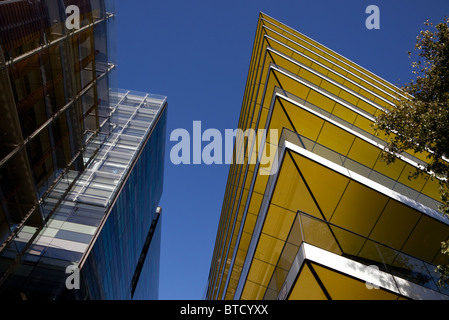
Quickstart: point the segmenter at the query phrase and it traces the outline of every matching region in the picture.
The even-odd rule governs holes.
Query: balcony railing
[[[290,232],[299,232],[302,240],[304,242],[325,250],[369,266],[375,266],[381,270],[390,274],[444,294],[449,294],[448,288],[440,287],[438,284],[439,274],[435,272],[436,266],[400,251],[325,221],[298,210],[299,230],[293,230]]]
[[[290,231],[287,243],[296,247],[296,252],[298,252],[300,246],[303,242],[343,257],[353,260],[369,267],[376,267],[380,270],[424,287],[444,294],[449,295],[449,288],[441,287],[438,284],[439,274],[435,272],[436,266],[400,251],[350,231],[306,213],[298,211],[296,219]],[[266,292],[265,299],[271,299],[278,294],[287,274],[288,270],[280,270],[278,265],[269,285],[270,290]],[[290,250],[288,251],[284,250],[279,260],[284,262],[284,267],[287,260],[293,263],[293,257]]]
[[[282,138],[291,142],[304,149],[312,152],[347,169],[352,171],[382,185],[423,205],[428,207],[433,210],[438,211],[441,204],[441,202],[433,198],[398,181],[379,172],[374,169],[363,164],[335,151],[325,146],[288,129],[284,128]]]

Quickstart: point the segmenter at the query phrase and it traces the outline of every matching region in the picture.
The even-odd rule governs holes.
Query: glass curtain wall
[[[109,111],[109,75],[116,63],[110,59],[107,29],[114,21],[114,16],[101,0],[30,0],[14,1],[0,1],[0,87],[0,136],[0,286],[11,279],[20,267],[24,268],[24,255],[50,218],[60,206],[64,196],[98,150],[100,143],[109,135],[110,129],[106,124]],[[68,30],[65,25],[67,16],[65,8],[74,4],[80,8],[80,29]],[[33,268],[27,265],[27,273]]]

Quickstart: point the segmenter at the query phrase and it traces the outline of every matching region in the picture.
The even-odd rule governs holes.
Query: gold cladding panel
[[[440,245],[441,241],[446,240],[449,236],[449,227],[434,219],[427,216],[423,215],[402,249],[403,252],[429,262],[431,262],[440,250]]]
[[[277,206],[273,204],[271,204],[267,213],[262,232],[284,241],[287,239],[290,230],[295,218],[296,214],[293,212]]]
[[[274,270],[274,266],[268,263],[261,261],[257,259],[253,259],[251,265],[250,271],[249,271],[247,280],[256,283],[265,287],[267,287],[272,275]]]
[[[306,182],[325,217],[326,221],[330,219],[339,201],[349,182],[349,178],[346,177],[323,166],[300,155],[293,152],[291,154],[302,173]],[[305,212],[310,214],[310,212],[305,211]]]
[[[354,232],[363,236],[368,237],[370,232],[388,201],[388,197],[359,183],[354,181],[350,181],[330,221],[332,223]]]
[[[248,281],[245,284],[241,297],[242,300],[261,300],[266,290],[266,288],[258,284]]]
[[[278,205],[280,207],[296,212],[300,210],[321,218],[321,214],[315,204],[315,203],[303,181],[290,156],[286,156],[281,167],[279,175],[273,195],[271,203]]]
[[[313,275],[307,264],[305,264],[302,269],[289,295],[289,300],[327,300],[327,298],[320,286]]]
[[[268,235],[261,233],[254,256],[254,258],[268,263],[274,266],[276,265],[284,245],[284,241],[280,240]]]
[[[403,245],[412,231],[421,215],[415,210],[395,200],[391,199],[388,203],[371,233],[370,238],[374,240],[396,249],[401,249]]]

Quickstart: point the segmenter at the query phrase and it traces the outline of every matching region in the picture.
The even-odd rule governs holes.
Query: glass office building
[[[376,116],[392,107],[397,99],[408,97],[400,89],[328,48],[268,16],[260,13],[238,127],[247,134],[238,136],[235,145],[235,159],[244,159],[231,165],[208,280],[206,299],[274,300],[323,299],[333,300],[344,299],[449,299],[447,289],[439,287],[435,266],[448,263],[447,257],[440,252],[440,242],[449,238],[449,221],[438,212],[439,198],[438,182],[425,175],[416,179],[408,179],[416,167],[426,162],[426,154],[403,153],[389,166],[379,157],[386,143],[381,136],[376,136],[372,126]],[[259,130],[265,131],[265,135],[258,135]]]
[[[166,97],[114,88],[114,71],[116,64],[114,53],[114,38],[115,10],[113,1],[93,0],[21,0],[17,1],[0,1],[0,111],[0,296],[14,299],[158,299],[159,254],[162,212],[158,205],[162,193],[167,107]],[[73,29],[65,22],[72,17],[66,10],[70,5],[79,9],[79,25]]]

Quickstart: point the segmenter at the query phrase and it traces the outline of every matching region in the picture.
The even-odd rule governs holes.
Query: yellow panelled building
[[[438,211],[439,201],[438,182],[425,176],[409,180],[410,174],[427,159],[425,154],[404,153],[390,166],[380,159],[385,141],[374,133],[373,125],[376,116],[392,107],[396,100],[408,97],[400,89],[322,45],[268,16],[260,13],[238,127],[247,135],[237,136],[234,151],[235,159],[243,159],[231,165],[212,259],[206,295],[207,299],[273,300],[324,299],[332,300],[353,299],[448,299],[449,291],[437,285],[436,265],[448,263],[446,256],[440,253],[440,242],[449,238],[449,223]]]

